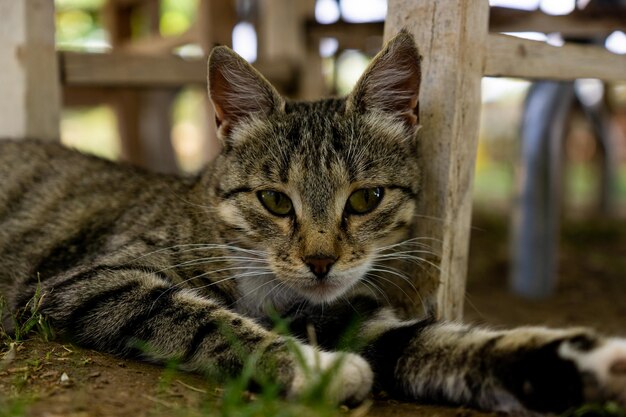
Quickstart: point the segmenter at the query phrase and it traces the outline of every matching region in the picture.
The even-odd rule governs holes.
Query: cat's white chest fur
[[[240,295],[235,305],[235,309],[240,313],[256,318],[266,318],[270,312],[280,313],[286,311],[296,303],[306,302],[303,298],[288,287],[285,283],[278,280],[274,274],[254,274],[254,267],[250,265],[250,276],[244,276],[237,279],[237,285]]]

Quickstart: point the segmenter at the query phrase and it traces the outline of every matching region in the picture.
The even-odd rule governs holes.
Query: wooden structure
[[[596,46],[570,45],[559,47],[489,32],[490,25],[497,30],[570,30],[570,23],[576,19],[590,21],[588,16],[552,17],[536,12],[510,12],[508,17],[500,10],[494,9],[490,19],[488,0],[389,0],[384,34],[387,39],[404,27],[414,34],[423,57],[423,80],[420,95],[420,120],[423,126],[419,145],[423,160],[423,187],[420,210],[425,217],[440,218],[437,222],[417,222],[415,233],[441,241],[440,269],[433,282],[433,297],[439,318],[460,319],[463,305],[470,228],[472,183],[480,112],[480,82],[482,76],[506,76],[568,80],[580,78],[626,79],[626,57],[614,55]],[[108,97],[111,86],[126,92],[128,100],[120,106],[141,102],[135,89],[148,87],[167,92],[155,101],[169,102],[171,98],[167,90],[191,83],[205,84],[205,59],[184,60],[168,53],[174,47],[196,39],[206,52],[213,43],[230,43],[226,35],[234,23],[233,0],[199,0],[199,21],[187,32],[174,39],[163,38],[152,32],[143,39],[129,39],[128,11],[141,4],[151,4],[153,14],[155,0],[110,0],[110,30],[115,33],[115,53],[100,55],[54,52],[53,8],[51,0],[0,0],[0,12],[5,23],[0,31],[0,87],[3,95],[1,103],[0,136],[19,138],[29,136],[57,139],[61,88],[68,103],[88,100],[94,92]],[[343,23],[325,26],[304,24],[311,19],[313,1],[262,0],[259,25],[261,37],[259,68],[268,78],[288,91],[299,91],[304,98],[320,95],[319,68],[304,77],[294,78],[294,72],[301,71],[317,58],[315,40],[322,36],[336,36],[341,42],[354,48],[370,33],[381,33],[381,24],[355,26]],[[580,30],[623,28],[623,20],[602,16]],[[162,114],[163,105],[147,111],[153,115]],[[129,121],[127,131],[139,130],[135,121]],[[139,113],[137,104],[130,112]]]
[[[9,137],[13,138],[34,137],[53,140],[59,138],[60,101],[59,70],[54,48],[54,7],[52,2],[48,0],[16,1],[3,0],[0,3],[0,13],[3,17],[3,23],[0,29],[0,87],[1,94],[0,105],[0,137]]]
[[[420,215],[442,218],[441,222],[417,222],[415,234],[440,240],[442,248],[439,279],[435,296],[438,316],[448,319],[461,319],[462,313],[470,233],[472,182],[477,145],[480,110],[480,83],[482,75],[565,80],[580,78],[601,78],[607,80],[626,80],[626,56],[618,56],[596,46],[568,45],[557,47],[542,43],[489,32],[489,8],[487,0],[389,0],[387,19],[385,25],[385,37],[389,38],[402,28],[407,28],[413,33],[423,56],[423,77],[420,95],[420,120],[423,126],[419,143],[420,154],[429,156],[423,159],[423,189],[420,202]],[[542,23],[544,28],[551,27],[547,18]]]

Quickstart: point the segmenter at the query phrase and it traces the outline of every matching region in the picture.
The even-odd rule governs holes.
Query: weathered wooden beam
[[[492,7],[490,11],[490,20],[489,27],[491,32],[524,32],[561,33],[567,36],[588,36],[608,34],[616,30],[626,30],[626,14],[623,9],[616,8],[612,13],[606,13],[599,15],[589,13],[584,10],[577,10],[567,15],[559,16],[548,15],[540,11],[529,11],[499,7]]]
[[[576,11],[568,15],[560,16],[549,15],[539,11],[529,11],[500,7],[490,7],[489,32],[526,32],[561,33],[567,36],[589,36],[607,34],[616,30],[626,31],[626,13],[618,14],[613,13],[600,15]],[[352,23],[343,21],[327,24],[321,24],[312,19],[306,22],[306,31],[309,41],[315,42],[322,38],[332,37],[338,40],[342,48],[358,49],[363,50],[370,46],[371,39],[382,35],[384,22]]]
[[[303,21],[300,5],[296,2],[289,0],[262,0],[259,5],[259,55],[268,60],[279,59],[289,59],[297,62],[301,62],[305,53],[303,48],[305,36],[302,26]]]
[[[63,86],[62,91],[62,101],[63,107],[88,107],[106,104],[112,104],[115,100],[119,89],[117,89],[106,87],[81,87]]]
[[[298,69],[298,76],[297,83],[292,90],[282,90],[293,98],[304,99],[316,99],[326,95],[325,86],[322,74],[322,63],[319,54],[319,46],[308,43],[305,31],[305,22],[314,15],[315,0],[302,0],[298,1],[286,0],[261,0],[259,4],[258,29],[259,35],[259,59],[271,62],[277,61],[289,62]]]
[[[127,53],[150,54],[167,54],[177,47],[197,41],[197,31],[195,26],[181,34],[176,36],[164,37],[157,35],[146,36],[123,44],[119,46],[118,50]]]
[[[238,20],[237,9],[235,0],[199,0],[197,19],[197,35],[198,41],[207,55],[214,46],[221,45],[232,46],[232,35],[233,29]]]
[[[568,44],[558,47],[541,42],[504,35],[490,34],[487,41],[484,69],[484,76],[501,76],[527,78],[565,80],[571,80],[579,78],[597,78],[609,81],[626,80],[626,56],[614,54],[599,46]]]
[[[439,0],[435,1],[389,0],[388,15],[385,27],[385,38],[389,39],[402,28],[406,28],[413,33],[422,57],[422,80],[419,98],[421,128],[416,145],[422,158],[420,166],[422,170],[420,195],[414,233],[415,237],[430,239],[423,242],[438,246],[441,257],[435,260],[439,267],[429,278],[417,267],[414,274],[421,288],[426,289],[430,278],[432,289],[431,294],[424,294],[434,306],[436,315],[440,318],[456,320],[461,318],[465,293],[465,283],[470,235],[471,209],[471,194],[479,128],[482,68],[488,25],[489,6],[487,0]]]
[[[306,32],[310,43],[317,44],[323,38],[334,38],[338,40],[339,44],[342,49],[357,49],[365,51],[372,46],[372,38],[380,38],[379,48],[382,44],[382,38],[384,27],[384,22],[351,23],[343,21],[339,21],[331,24],[320,24],[313,20],[306,21]]]
[[[59,140],[60,93],[58,79],[57,57],[54,51],[54,4],[48,0],[34,0],[26,1],[0,0],[0,15],[2,19],[0,26],[0,88],[2,95],[0,102],[0,136],[15,138],[34,137],[42,139]]]
[[[199,0],[196,25],[198,42],[207,56],[215,45],[224,45],[232,47],[232,32],[238,20],[237,7],[236,0]],[[203,153],[207,160],[211,160],[217,156],[221,149],[221,145],[217,137],[217,133],[215,123],[216,118],[214,108],[207,95],[205,96],[206,122],[201,125],[203,136],[205,139]]]
[[[205,76],[206,68],[200,60],[186,60],[179,57],[166,55],[158,56],[149,56],[136,54],[114,53],[99,54],[66,52],[60,52],[60,58],[62,81],[65,85],[114,86],[172,86],[205,82]]]
[[[206,85],[206,58],[186,59],[173,55],[166,55],[158,56],[120,53],[105,53],[101,54],[66,52],[59,52],[59,61],[61,69],[62,83],[69,86],[145,87],[173,87],[191,84]],[[278,60],[271,63],[254,63],[256,67],[274,83],[280,86],[290,85],[294,82],[295,68],[288,62]]]

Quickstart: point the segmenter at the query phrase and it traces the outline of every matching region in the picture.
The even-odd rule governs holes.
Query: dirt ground
[[[13,360],[0,369],[0,416],[74,417],[103,416],[188,416],[215,415],[223,394],[222,389],[209,383],[199,376],[176,372],[148,364],[123,360],[96,352],[54,342],[45,342],[35,337],[19,346]],[[465,320],[499,326],[526,324],[571,325],[589,325],[611,334],[626,335],[626,222],[577,222],[565,224],[561,246],[559,273],[561,278],[556,296],[545,301],[526,301],[512,295],[506,289],[509,251],[506,219],[479,216],[474,220]],[[339,410],[338,415],[379,417],[408,416],[477,417],[488,415],[471,410],[410,404],[380,397],[372,399],[370,405],[354,410]]]

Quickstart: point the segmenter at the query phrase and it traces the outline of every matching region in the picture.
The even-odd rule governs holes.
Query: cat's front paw
[[[359,355],[341,352],[324,352],[307,345],[299,346],[301,358],[296,366],[294,377],[289,390],[289,397],[296,397],[301,395],[319,384],[323,384],[324,395],[331,401],[338,403],[361,403],[371,390],[373,379],[373,373],[369,364]]]
[[[559,355],[563,358],[573,362],[583,376],[583,384],[585,401],[600,401],[613,400],[626,407],[626,339],[609,338],[600,340],[591,344],[580,343],[576,340],[563,342],[559,349]]]

